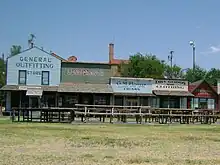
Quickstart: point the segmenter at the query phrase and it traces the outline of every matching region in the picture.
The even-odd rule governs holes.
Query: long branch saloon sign
[[[96,68],[98,69],[86,68],[65,68],[65,71],[66,75],[71,76],[104,76],[104,74],[103,70]]]
[[[153,86],[153,90],[161,90],[176,91],[188,91],[188,83],[187,81],[175,80],[155,80],[155,84]]]

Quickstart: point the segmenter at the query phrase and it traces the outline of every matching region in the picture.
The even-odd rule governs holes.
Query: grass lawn
[[[104,125],[81,125],[59,124],[27,123],[11,123],[11,121],[0,119],[0,165],[7,165],[66,165],[130,165],[191,165],[216,165],[220,164],[220,126],[210,125],[176,125],[170,126],[166,125],[162,126],[130,125],[112,125],[108,124]]]

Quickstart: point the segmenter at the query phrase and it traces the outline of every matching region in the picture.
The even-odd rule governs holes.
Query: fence
[[[175,123],[186,124],[195,123],[208,124],[215,123],[219,117],[219,111],[206,109],[194,110],[194,109],[160,108],[153,108],[149,106],[124,106],[102,105],[94,105],[76,104],[74,108],[60,108],[56,107],[50,108],[13,108],[12,115],[12,121],[35,122],[69,122],[67,123],[76,122],[81,122],[85,123],[92,122],[105,122],[109,121],[111,123],[130,123],[135,122],[140,124],[143,123],[158,123],[162,124]]]

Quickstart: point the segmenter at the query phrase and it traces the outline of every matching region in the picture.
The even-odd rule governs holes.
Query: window
[[[123,97],[121,96],[115,96],[114,100],[115,98],[114,103],[116,105],[123,106]]]
[[[95,95],[94,100],[95,105],[106,105],[107,103],[107,97],[105,96],[96,96]]]
[[[26,81],[27,77],[26,70],[19,70],[18,80],[18,84],[21,84],[26,85]]]
[[[49,85],[49,71],[42,71],[42,85]]]

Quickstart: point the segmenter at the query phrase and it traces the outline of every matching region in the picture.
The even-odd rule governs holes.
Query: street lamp
[[[170,61],[170,66],[171,64],[170,68],[171,66],[171,71],[170,75],[172,79],[173,77],[173,55],[174,51],[170,51],[170,55],[168,57],[168,61]]]
[[[195,69],[195,42],[194,41],[190,41],[189,43],[191,47],[192,45],[192,49],[193,53],[192,51],[193,55],[193,72]]]

